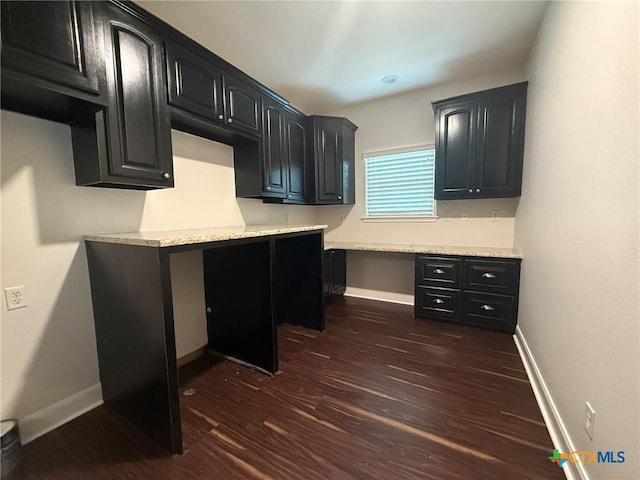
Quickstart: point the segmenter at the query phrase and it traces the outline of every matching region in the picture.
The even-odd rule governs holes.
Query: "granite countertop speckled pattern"
[[[328,225],[257,225],[253,226],[238,226],[203,228],[162,231],[135,232],[87,235],[84,236],[85,241],[90,241],[122,244],[155,247],[169,247],[229,240],[259,237],[326,229]]]
[[[381,252],[412,253],[470,256],[504,258],[511,258],[522,259],[522,254],[515,249],[492,247],[441,246],[410,244],[367,243],[362,242],[343,242],[325,241],[325,249],[338,249]]]

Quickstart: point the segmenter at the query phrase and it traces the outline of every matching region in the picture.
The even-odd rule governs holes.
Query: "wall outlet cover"
[[[587,434],[590,439],[593,440],[594,430],[594,425],[596,413],[592,406],[591,406],[589,402],[585,402],[585,414],[584,427]]]
[[[10,310],[26,307],[27,305],[26,299],[24,291],[25,287],[23,286],[16,286],[14,287],[9,287],[4,289],[5,297],[7,305],[7,309]]]

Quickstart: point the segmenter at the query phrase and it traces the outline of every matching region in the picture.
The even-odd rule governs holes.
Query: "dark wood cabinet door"
[[[474,187],[473,183],[475,159],[477,119],[477,101],[466,103],[461,103],[450,107],[444,108],[439,112],[436,127],[436,168],[435,197],[440,200],[464,198],[474,198]]]
[[[323,282],[323,292],[324,296],[328,296],[332,294],[332,265],[331,250],[325,250],[323,256],[323,268],[322,272]]]
[[[439,200],[474,198],[494,198],[519,196],[521,191],[527,83],[523,82],[440,101],[433,104],[436,115],[436,167],[435,198]]]
[[[342,203],[343,186],[342,177],[342,149],[341,124],[337,121],[322,118],[324,119],[314,119],[314,135],[316,170],[316,198],[319,203]]]
[[[306,201],[308,197],[309,187],[310,153],[309,145],[311,140],[310,131],[310,123],[307,117],[301,114],[285,111],[285,144],[287,187],[287,198],[291,200]]]
[[[339,295],[344,293],[346,289],[346,250],[331,250],[332,278],[332,294]]]
[[[168,86],[168,95],[169,103],[186,111],[216,122],[223,121],[222,71],[213,64],[184,47],[174,42],[166,42],[165,46],[166,54]]]
[[[3,1],[1,5],[2,47],[2,67],[12,69],[60,85],[94,93],[99,93],[95,39],[95,33],[92,2],[56,1]]]
[[[338,249],[324,250],[323,267],[323,290],[325,296],[336,295],[343,295],[346,289],[346,250]]]
[[[519,196],[521,191],[522,165],[526,100],[526,84],[519,84],[501,89],[496,92],[482,97],[479,102],[478,115],[478,135],[475,180],[476,193],[478,197],[508,197]]]
[[[224,98],[224,109],[225,123],[234,128],[241,131],[252,134],[259,135],[261,128],[261,110],[260,93],[254,88],[230,75],[225,73],[223,76]]]
[[[104,5],[104,28],[109,54],[106,59],[108,92],[109,98],[108,116],[110,143],[109,175],[135,181],[140,180],[139,185],[152,187],[173,186],[170,119],[166,103],[167,96],[163,64],[162,37],[148,25],[112,5]]]
[[[263,122],[262,145],[262,166],[263,188],[263,196],[284,198],[286,194],[286,166],[284,132],[284,112],[282,106],[277,102],[264,96],[262,100]]]

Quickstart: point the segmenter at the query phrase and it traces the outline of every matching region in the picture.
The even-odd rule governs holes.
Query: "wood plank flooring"
[[[181,397],[185,454],[169,457],[102,406],[25,446],[23,462],[5,479],[255,479],[259,480],[318,479],[407,479],[564,479],[563,471],[548,460],[553,447],[511,336],[441,323],[413,319],[411,307],[351,298],[338,298],[327,307],[327,330],[322,334],[286,324],[278,330],[280,371],[272,378],[227,361],[201,358],[181,369],[181,388],[195,388],[195,395]]]

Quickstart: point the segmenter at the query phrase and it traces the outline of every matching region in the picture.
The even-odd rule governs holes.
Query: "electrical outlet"
[[[468,212],[466,211],[461,211],[460,214],[460,220],[464,222],[468,221]]]
[[[11,310],[26,307],[27,305],[24,289],[24,286],[18,286],[14,287],[10,287],[4,289],[7,306],[7,310]]]
[[[284,223],[287,224],[289,223],[289,214],[284,214]]]
[[[500,219],[499,215],[500,211],[501,210],[492,210],[491,213],[491,220],[495,222],[498,222]]]
[[[596,413],[592,406],[591,406],[589,402],[585,402],[585,414],[584,427],[587,434],[590,439],[593,440],[594,430],[594,426]]]
[[[345,218],[344,214],[340,214],[339,216],[338,214],[338,222],[341,223],[343,222]]]

